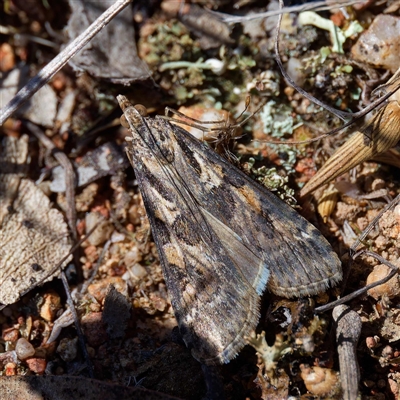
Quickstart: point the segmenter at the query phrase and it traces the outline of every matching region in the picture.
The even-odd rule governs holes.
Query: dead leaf
[[[51,280],[58,272],[48,276],[50,272],[57,264],[71,249],[68,229],[62,214],[57,210],[51,207],[50,201],[44,194],[31,180],[22,178],[26,165],[28,150],[27,136],[19,140],[15,138],[4,138],[0,155],[0,163],[3,167],[0,177],[0,303],[6,305],[16,302],[20,296],[28,291],[39,282]]]
[[[147,67],[138,57],[135,43],[135,35],[133,25],[132,9],[128,7],[122,11],[87,45],[76,55],[70,63],[75,70],[82,71],[86,71],[91,75],[98,78],[107,79],[114,83],[118,83],[127,85],[134,81],[145,80],[150,77],[150,73]],[[71,40],[75,39],[82,32],[109,7],[116,2],[113,0],[104,0],[100,2],[96,2],[84,0],[70,0],[69,3],[72,13],[68,23],[67,31]]]

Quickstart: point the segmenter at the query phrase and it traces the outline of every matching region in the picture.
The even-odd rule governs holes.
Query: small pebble
[[[10,328],[3,331],[3,335],[2,336],[4,341],[16,342],[17,341],[19,336],[19,332],[17,329],[13,328]]]
[[[57,348],[57,352],[64,361],[69,362],[73,361],[76,358],[77,354],[77,349],[78,351],[77,344],[78,339],[77,337],[73,339],[71,339],[65,338],[61,340],[59,345]]]
[[[369,222],[367,218],[365,217],[359,217],[361,218],[357,218],[357,222],[358,228],[362,231],[368,226]]]
[[[111,236],[111,241],[112,243],[116,243],[121,242],[125,240],[125,234],[120,233],[116,231],[114,231]]]
[[[379,14],[374,20],[368,29],[360,37],[356,43],[352,48],[351,52],[354,59],[360,62],[365,62],[374,66],[388,69],[393,73],[397,70],[400,64],[400,18],[395,16]]]
[[[67,81],[66,77],[63,72],[57,72],[59,73],[55,74],[52,80],[52,84],[54,89],[58,91],[64,90],[67,83]]]
[[[1,72],[5,72],[9,71],[14,68],[15,64],[15,55],[13,49],[11,45],[7,43],[3,43],[0,47],[0,70]]]
[[[97,247],[92,245],[90,245],[84,249],[84,253],[88,262],[94,263],[98,258]]]
[[[372,297],[377,300],[383,296],[386,295],[389,299],[398,296],[400,293],[400,279],[398,274],[397,274],[387,282],[383,284],[368,290],[368,294]],[[392,270],[387,266],[383,264],[380,264],[375,266],[372,272],[368,276],[366,284],[368,285],[376,282],[386,277]]]
[[[129,208],[128,213],[128,217],[130,222],[134,225],[140,225],[142,216],[141,212],[143,211],[143,207],[142,206],[137,204],[134,204]]]
[[[15,363],[7,363],[5,367],[5,375],[8,376],[12,376],[16,375],[16,371],[17,367]]]
[[[130,270],[133,275],[138,278],[141,279],[148,275],[148,273],[146,269],[142,266],[139,264],[134,264]]]
[[[382,351],[381,356],[385,358],[389,359],[393,358],[394,352],[392,347],[388,345],[387,346],[386,345]]]
[[[374,348],[378,345],[379,341],[379,337],[375,337],[377,336],[373,337],[367,337],[366,340],[366,345],[369,349],[373,349]]]
[[[137,247],[135,247],[124,255],[124,263],[126,266],[128,268],[133,265],[141,261],[142,260],[142,256],[141,253]]]
[[[86,215],[85,219],[86,225],[86,233],[88,233],[98,222],[99,224],[88,238],[88,242],[94,246],[98,246],[102,244],[107,241],[110,237],[114,229],[112,224],[107,220],[106,221],[101,214],[97,212],[91,212]]]
[[[339,389],[339,382],[337,373],[331,369],[318,367],[318,366],[311,367],[301,364],[300,367],[301,372],[301,376],[304,381],[306,387],[308,391],[315,395],[320,396],[326,395],[334,392]]]
[[[304,67],[302,63],[299,59],[292,57],[288,60],[287,67],[287,72],[289,75],[298,86],[303,87],[305,82],[306,76],[304,71]]]
[[[35,350],[33,346],[24,338],[19,338],[16,344],[15,350],[17,355],[20,360],[24,360],[28,358],[33,356],[35,354]]]
[[[383,235],[379,235],[375,240],[375,245],[376,245],[378,249],[385,249],[387,247],[388,243],[388,242],[387,238]]]
[[[46,360],[41,358],[31,358],[25,361],[29,369],[33,372],[39,375],[40,375],[44,374],[46,368],[46,364],[47,364]]]
[[[59,295],[54,292],[49,292],[51,293],[47,293],[43,296],[44,300],[44,304],[41,306],[40,311],[40,316],[45,320],[49,322],[55,321],[54,320],[57,312],[61,307],[61,300]]]
[[[164,311],[167,305],[167,302],[162,298],[153,293],[150,293],[150,299],[155,309],[162,312]]]
[[[114,277],[108,277],[103,279],[98,283],[96,283],[89,285],[88,290],[89,294],[96,298],[99,303],[102,303],[107,293],[109,285],[112,284],[115,288],[117,290],[124,295],[127,295],[128,288],[126,283],[119,275]]]
[[[101,310],[101,305],[97,303],[91,303],[89,306],[89,310],[92,312],[100,312]]]

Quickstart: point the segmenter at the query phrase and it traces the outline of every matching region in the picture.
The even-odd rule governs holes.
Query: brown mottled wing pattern
[[[196,182],[195,190],[191,191],[191,195],[202,211],[208,223],[215,228],[224,226],[232,232],[225,245],[226,250],[232,252],[235,260],[235,250],[230,249],[234,236],[239,237],[241,243],[266,265],[270,272],[268,288],[275,293],[287,297],[313,295],[326,289],[330,283],[337,283],[342,277],[340,261],[328,242],[315,227],[302,217],[298,213],[272,193],[257,183],[184,130],[174,126],[171,133],[176,138],[172,142],[177,145],[173,168],[187,182]],[[246,269],[246,265],[240,265],[246,276],[251,276],[255,271]],[[262,292],[266,286],[255,287],[258,293]],[[207,168],[187,168],[196,164]]]
[[[187,132],[163,119],[142,117],[139,113],[123,96],[119,96],[119,101],[132,134],[129,154],[135,170],[160,257],[171,300],[184,341],[198,360],[207,364],[227,362],[235,356],[245,343],[243,338],[256,328],[259,316],[259,296],[267,286],[276,293],[288,296],[314,294],[341,279],[340,262],[328,243],[316,229],[287,205],[245,175]]]

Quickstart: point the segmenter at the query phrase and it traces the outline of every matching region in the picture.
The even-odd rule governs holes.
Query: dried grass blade
[[[300,193],[302,197],[314,191],[324,184],[329,182],[363,162],[378,157],[389,150],[396,146],[400,139],[400,103],[396,98],[381,109],[373,118],[368,125],[353,134],[332,156],[318,172],[304,187]],[[395,96],[398,96],[396,91]]]

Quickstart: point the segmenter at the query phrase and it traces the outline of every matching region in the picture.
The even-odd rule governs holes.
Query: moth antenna
[[[245,105],[244,109],[242,111],[238,117],[236,118],[239,119],[242,117],[249,107],[251,101],[251,97],[250,96],[246,96]]]
[[[243,126],[246,122],[254,116],[264,107],[266,103],[264,101],[258,108],[242,121],[239,123],[234,126],[240,127]],[[240,118],[246,110],[248,107],[248,105],[246,105],[246,107],[243,112],[242,112],[238,118]],[[249,96],[246,98],[248,99],[251,97]]]
[[[207,131],[212,129],[214,128],[205,128],[201,125],[210,124],[218,124],[216,123],[222,124],[226,121],[224,120],[208,121],[201,121],[201,124],[199,124],[199,120],[188,116],[181,112],[177,110],[173,109],[169,107],[165,107],[165,115],[160,117],[169,121],[185,124],[185,125],[194,127],[201,130]],[[168,114],[170,112],[179,116],[186,119],[194,122],[194,124],[188,123],[188,122],[176,119],[177,118],[169,117]]]

